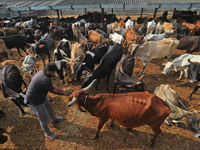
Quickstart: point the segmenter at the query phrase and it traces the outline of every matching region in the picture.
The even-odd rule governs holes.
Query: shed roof
[[[80,8],[200,8],[200,0],[0,0],[0,7],[4,7],[9,8],[12,10],[31,10],[60,9],[68,9],[75,8],[73,9]]]

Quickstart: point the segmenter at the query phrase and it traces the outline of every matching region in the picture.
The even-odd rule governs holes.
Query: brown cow
[[[79,110],[84,111],[82,107],[90,113],[90,114],[99,118],[98,130],[95,135],[96,140],[99,136],[99,133],[103,126],[105,122],[107,122],[110,118],[112,121],[112,126],[114,121],[123,126],[130,129],[136,127],[143,125],[149,125],[155,133],[154,137],[151,141],[152,145],[153,145],[158,135],[162,132],[160,128],[161,125],[170,113],[170,108],[163,100],[156,96],[147,92],[138,92],[122,94],[112,94],[102,93],[92,97],[85,93],[88,89],[92,87],[92,85],[95,81],[94,79],[93,82],[87,87],[83,89],[79,89],[73,92],[69,97],[73,99],[67,106],[69,107],[76,103]]]
[[[172,23],[164,22],[162,28],[163,26],[163,32],[167,32],[175,30],[174,29],[174,27]]]
[[[105,38],[100,34],[96,31],[92,30],[88,31],[88,37],[89,41],[97,44],[100,44],[108,40],[109,39]]]
[[[188,28],[189,32],[189,35],[194,35],[195,29],[196,29],[196,25],[186,22],[183,22],[182,25],[184,25]]]
[[[132,28],[129,28],[126,33],[126,41],[127,43],[138,44],[142,44],[143,43],[142,36],[137,34],[136,30]]]
[[[9,58],[12,59],[11,55],[11,51],[8,50],[5,44],[4,40],[0,39],[0,54],[1,58],[0,56],[0,61],[5,60]]]
[[[123,20],[121,20],[117,25],[117,27],[124,28],[125,28],[125,24]]]

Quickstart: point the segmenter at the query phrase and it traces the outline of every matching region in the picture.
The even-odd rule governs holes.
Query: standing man
[[[52,84],[51,78],[49,78],[54,76],[57,69],[56,65],[54,63],[50,62],[51,63],[46,64],[43,70],[38,71],[33,77],[29,85],[24,101],[35,113],[39,119],[40,124],[45,134],[45,136],[51,139],[56,139],[57,137],[57,135],[51,132],[49,128],[47,122],[49,116],[52,122],[59,122],[63,120],[65,118],[61,117],[56,117],[53,112],[52,107],[46,96],[47,96],[49,90],[52,93],[60,95],[67,95],[63,90],[63,89]]]

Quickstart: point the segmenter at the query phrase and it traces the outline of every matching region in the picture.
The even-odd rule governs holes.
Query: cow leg
[[[20,52],[20,50],[18,46],[17,48],[18,52],[21,57],[23,57]]]
[[[22,50],[28,55],[29,55],[23,47],[21,47]]]
[[[117,84],[118,83],[114,82],[113,93],[114,95],[116,92],[116,88]]]
[[[142,76],[144,74],[145,70],[146,67],[149,62],[148,60],[143,67],[142,72],[141,71],[140,76]]]
[[[95,88],[95,90],[98,90],[98,86],[100,82],[100,79],[97,79],[97,84]]]
[[[49,63],[51,61],[51,57],[49,52],[48,54],[48,59]]]
[[[152,128],[154,132],[154,136],[152,140],[151,141],[151,145],[153,146],[158,135],[162,132],[159,125],[159,128],[157,125],[156,127],[152,127]]]
[[[179,81],[180,80],[184,72],[182,71],[181,71],[178,79],[176,80]]]
[[[45,67],[45,61],[42,57],[42,60]]]
[[[98,130],[95,135],[95,139],[98,139],[99,137],[99,133],[106,121],[107,123],[108,119],[103,119],[105,120],[101,119],[99,121]]]
[[[13,102],[20,108],[22,115],[25,115],[25,113],[23,109],[18,102],[15,101],[17,100],[12,100],[12,102]]]
[[[110,77],[110,73],[107,77],[106,84],[106,90],[108,93],[109,90],[108,85]]]
[[[196,86],[188,97],[190,99],[195,92],[200,88],[200,86]]]

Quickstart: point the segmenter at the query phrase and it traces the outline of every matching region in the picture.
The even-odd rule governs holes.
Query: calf
[[[188,129],[193,132],[195,137],[200,138],[199,120],[200,120],[198,116],[198,112],[195,110],[192,112],[182,109],[178,107],[178,104],[180,104],[186,109],[187,109],[182,103],[179,99],[179,97],[177,93],[172,89],[171,89],[169,85],[163,85],[163,84],[155,88],[154,94],[161,98],[164,101],[169,105],[171,112],[167,118],[166,118],[165,122],[169,125],[172,123],[178,125],[183,124]]]
[[[170,109],[168,105],[158,97],[154,95],[147,92],[138,92],[122,94],[107,94],[103,93],[93,96],[89,96],[84,92],[90,89],[95,80],[89,85],[89,86],[83,89],[76,90],[70,95],[71,101],[67,106],[69,107],[76,103],[79,110],[83,112],[82,107],[90,113],[90,114],[99,118],[99,122],[98,129],[95,135],[95,139],[99,138],[99,133],[105,123],[110,119],[112,120],[111,125],[114,125],[114,121],[123,126],[127,128],[132,128],[137,127],[143,125],[149,125],[155,133],[153,138],[150,143],[153,145],[158,135],[162,132],[160,127],[163,122],[170,113]]]
[[[59,78],[61,81],[62,79],[64,84],[64,80],[63,70],[65,73],[66,74],[67,67],[69,63],[69,61],[71,57],[71,46],[72,48],[70,41],[66,40],[67,39],[62,39],[58,44],[57,48],[54,51],[54,58],[53,56],[54,60],[53,60],[57,65],[57,62],[61,63],[60,65],[62,66],[58,67],[58,72],[57,72],[59,76]]]
[[[98,86],[100,79],[107,77],[107,79],[106,83],[107,83],[106,89],[108,92],[108,85],[109,79],[113,69],[115,69],[117,62],[121,59],[123,52],[123,48],[121,44],[116,43],[115,45],[109,46],[108,51],[103,57],[101,60],[100,65],[89,75],[85,77],[82,85],[81,88],[83,88],[89,85],[94,79],[98,79],[98,83],[96,87],[97,90]]]
[[[153,20],[147,23],[147,28],[146,35],[151,34],[153,34],[156,27],[156,22],[154,22]]]

